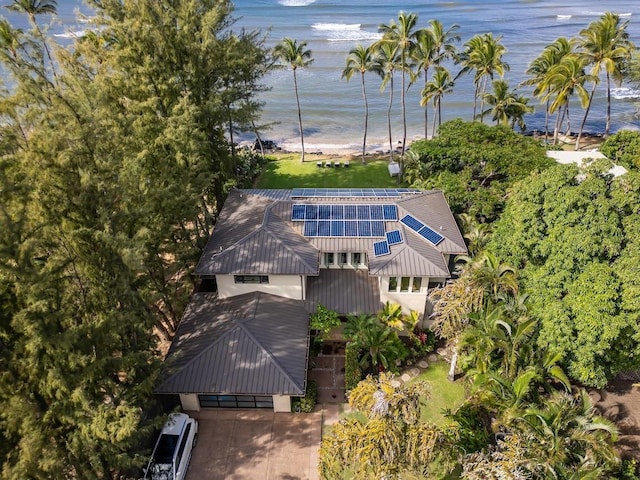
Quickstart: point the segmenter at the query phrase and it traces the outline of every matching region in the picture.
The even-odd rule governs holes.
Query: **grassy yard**
[[[449,366],[445,361],[440,361],[429,365],[430,367],[409,382],[421,380],[429,382],[431,389],[431,394],[430,398],[425,400],[422,406],[421,415],[421,419],[426,422],[432,422],[438,425],[442,425],[445,421],[445,417],[441,414],[444,409],[449,409],[454,410],[465,400],[465,388],[461,381],[452,382],[447,379],[447,375],[449,370]]]
[[[266,165],[264,171],[258,178],[255,185],[256,188],[271,189],[289,189],[299,187],[334,188],[395,188],[399,186],[395,178],[390,176],[387,169],[388,159],[370,158],[364,166],[359,158],[340,157],[333,157],[314,155],[306,155],[306,163],[300,163],[300,154],[293,154],[281,154],[274,157]],[[316,162],[324,160],[341,161],[350,160],[350,167],[318,167]]]

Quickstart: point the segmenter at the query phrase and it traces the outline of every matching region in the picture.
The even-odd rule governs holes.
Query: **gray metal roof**
[[[466,245],[442,192],[437,190],[406,194],[396,197],[371,198],[355,197],[313,197],[291,200],[291,190],[235,190],[230,193],[195,273],[201,275],[230,274],[283,274],[317,276],[320,271],[320,252],[369,252],[370,275],[406,275],[448,277],[450,273],[444,255],[466,254]],[[391,256],[375,257],[372,250],[376,238],[325,237],[305,238],[303,234],[303,222],[291,222],[291,208],[294,203],[355,203],[379,203],[383,204],[394,203],[398,206],[399,219],[409,213],[442,235],[445,239],[436,246],[429,243],[398,221],[386,221],[386,231],[401,229],[406,240],[403,244],[391,246]]]
[[[194,294],[185,312],[165,361],[165,381],[156,389],[155,393],[198,393],[248,395],[303,395],[305,389],[309,334],[308,312],[303,302],[259,292],[254,292],[225,299],[218,299],[212,294]]]
[[[318,304],[337,312],[342,315],[355,315],[365,313],[375,314],[383,307],[380,298],[379,279],[369,276],[366,270],[336,269],[323,269],[318,277],[309,278],[307,283],[306,304],[311,313],[315,312]]]

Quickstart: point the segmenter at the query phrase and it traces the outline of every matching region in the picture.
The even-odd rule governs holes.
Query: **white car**
[[[197,444],[198,422],[184,413],[172,413],[169,417],[162,430],[154,448],[150,461],[146,469],[144,479],[155,480],[183,480],[186,476],[187,469],[191,458],[192,450]]]

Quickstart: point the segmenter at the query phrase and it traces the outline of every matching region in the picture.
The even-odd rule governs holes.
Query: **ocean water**
[[[355,75],[349,83],[341,77],[347,54],[358,43],[368,45],[379,38],[378,26],[397,18],[400,11],[418,14],[418,28],[427,27],[429,19],[439,19],[445,27],[456,24],[463,43],[474,35],[489,32],[501,37],[507,51],[502,60],[511,66],[505,77],[513,88],[526,78],[525,71],[531,61],[550,43],[560,36],[573,37],[608,10],[629,21],[628,31],[633,42],[640,46],[640,2],[580,0],[455,0],[451,1],[329,0],[236,0],[234,16],[238,19],[234,28],[257,29],[264,31],[270,46],[287,37],[307,41],[315,62],[308,68],[297,71],[306,151],[356,151],[361,150],[364,112],[359,75]],[[287,68],[273,72],[264,81],[272,89],[261,96],[265,103],[262,123],[275,125],[261,135],[288,150],[298,150],[300,146],[292,73]],[[368,149],[372,151],[389,149],[386,118],[389,91],[380,92],[381,79],[372,73],[365,76],[370,111],[369,122]],[[640,88],[623,84],[614,91],[612,107],[612,131],[624,128],[640,129]],[[72,36],[83,34],[87,22],[77,18],[77,13],[91,14],[80,0],[60,0],[58,4],[59,15],[49,26],[48,33],[61,42],[69,42]],[[444,97],[442,103],[443,120],[456,118],[471,119],[473,111],[473,86],[471,74],[458,78],[453,93]],[[424,110],[419,104],[423,81],[422,77],[406,93],[408,141],[424,136]],[[598,88],[585,130],[595,134],[604,131],[606,101],[605,82]],[[401,78],[398,72],[395,77],[394,106],[392,113],[393,146],[403,138],[400,99]],[[542,130],[544,126],[544,107],[533,97],[530,102],[537,111],[525,118],[528,130]],[[577,132],[584,112],[576,101],[570,106],[572,129]],[[26,19],[5,10],[4,14],[15,24],[26,27]],[[252,141],[254,134],[241,135],[241,140]],[[449,65],[453,74],[457,73],[459,66]],[[531,91],[523,87],[519,91],[527,96]],[[429,106],[429,124],[433,118],[433,111]]]

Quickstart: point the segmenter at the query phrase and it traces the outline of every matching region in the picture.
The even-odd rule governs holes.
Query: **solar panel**
[[[401,234],[399,230],[394,230],[386,233],[387,242],[389,245],[393,245],[402,243],[402,238]]]
[[[355,205],[345,205],[344,208],[344,218],[347,220],[352,220],[357,219],[357,206]]]
[[[371,235],[371,222],[369,221],[358,221],[358,236],[361,237],[370,237]]]
[[[304,224],[304,236],[309,237],[316,237],[318,232],[318,223],[319,222],[315,221],[306,220]]]
[[[417,232],[425,226],[424,224],[412,216],[410,215],[405,215],[400,221],[404,224],[406,225],[413,230]]]
[[[331,236],[331,222],[329,221],[324,221],[320,220],[322,221],[318,221],[318,231],[317,236],[322,237],[327,237]]]
[[[392,220],[396,221],[398,219],[397,210],[397,206],[395,205],[383,205],[383,214],[384,220]]]
[[[318,211],[317,205],[306,205],[305,212],[305,219],[317,219]]]
[[[385,241],[378,241],[380,242],[375,242],[373,245],[374,251],[374,255],[376,256],[380,256],[390,254],[389,244]]]
[[[331,206],[331,218],[335,220],[339,220],[344,218],[344,206],[342,205],[337,205],[337,204]]]
[[[422,236],[434,245],[437,245],[445,238],[427,226],[425,226],[417,233]]]
[[[348,220],[344,222],[345,224],[345,228],[344,233],[346,237],[358,237],[358,221]]]
[[[292,207],[292,221],[301,221],[305,219],[305,215],[306,207],[305,205],[295,204]]]
[[[331,221],[331,236],[334,237],[343,237],[345,234],[345,222],[342,220],[335,220]]]
[[[358,189],[342,189],[320,188],[294,188],[291,192],[291,198],[307,198],[316,197],[320,198],[333,197],[341,198],[348,197],[376,197],[380,198],[391,197],[399,197],[403,194],[414,194],[421,193],[420,190],[402,188],[396,189],[374,189],[370,188]]]
[[[327,220],[331,218],[331,205],[318,205],[318,218],[321,219]]]
[[[357,219],[360,220],[369,220],[370,218],[370,206],[368,205],[357,205]]]
[[[385,237],[385,229],[384,222],[382,221],[371,221],[371,236],[374,237]]]
[[[371,219],[374,220],[383,220],[384,218],[383,205],[370,205],[370,209]]]

